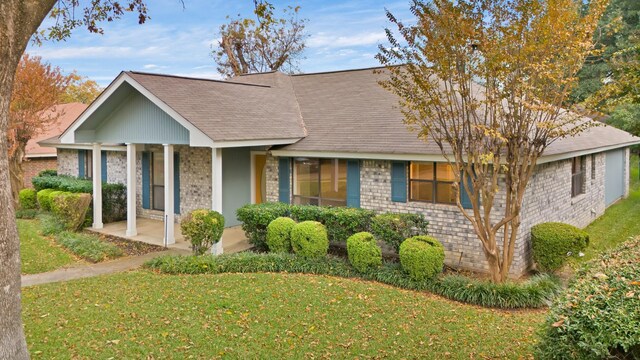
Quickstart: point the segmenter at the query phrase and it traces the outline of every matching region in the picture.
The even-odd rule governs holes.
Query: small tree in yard
[[[429,2],[414,1],[411,9],[417,20],[416,24],[406,25],[387,12],[388,19],[397,27],[398,39],[391,30],[386,30],[390,46],[381,46],[377,58],[385,67],[390,76],[380,84],[397,95],[407,125],[421,139],[434,141],[455,171],[457,192],[466,191],[473,209],[466,209],[457,201],[458,208],[471,223],[481,243],[494,281],[501,282],[507,278],[513,258],[520,222],[520,213],[527,184],[543,151],[555,140],[575,135],[595,124],[560,108],[576,82],[576,75],[593,46],[593,32],[607,4],[607,0],[592,0],[585,11],[575,0],[434,0]],[[498,216],[492,210],[498,199],[505,201],[504,212]]]

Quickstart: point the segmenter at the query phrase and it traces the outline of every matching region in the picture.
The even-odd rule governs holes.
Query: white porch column
[[[222,196],[223,192],[222,189],[222,148],[212,148],[212,172],[211,176],[212,180],[212,209],[222,214]],[[223,253],[223,239],[222,239],[213,246],[211,250],[214,255],[219,255]]]
[[[101,144],[97,143],[93,143],[92,156],[92,166],[93,188],[93,229],[103,229],[102,212],[102,183],[101,176],[102,178],[101,161]]]
[[[164,194],[165,212],[164,216],[165,226],[165,231],[164,242],[165,246],[175,244],[174,227],[174,147],[170,144],[163,144],[164,148]]]
[[[127,177],[127,225],[126,236],[131,237],[137,235],[137,226],[136,219],[137,215],[136,210],[137,201],[136,196],[136,144],[127,143],[127,163],[126,167]]]

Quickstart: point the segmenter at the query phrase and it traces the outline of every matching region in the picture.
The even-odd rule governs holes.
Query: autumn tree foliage
[[[85,104],[90,104],[102,92],[102,88],[95,81],[82,76],[75,71],[69,75],[70,82],[65,91],[59,98],[60,103],[66,103],[79,102]]]
[[[251,73],[279,70],[287,72],[295,71],[304,49],[306,36],[304,31],[307,20],[298,18],[300,7],[287,6],[282,12],[282,17],[277,17],[274,12],[275,8],[269,3],[255,0],[254,18],[236,18],[225,24],[220,27],[220,40],[217,48],[213,49],[212,54],[218,66],[218,71],[228,77]]]
[[[474,228],[486,257],[493,281],[500,282],[508,278],[521,221],[520,213],[526,188],[537,161],[549,144],[558,139],[578,134],[593,123],[560,108],[576,83],[576,75],[593,46],[593,35],[599,19],[607,5],[607,0],[591,0],[585,12],[575,0],[433,0],[428,2],[414,1],[411,9],[416,18],[416,23],[405,24],[387,12],[395,31],[387,30],[389,46],[381,46],[377,57],[390,75],[381,85],[397,95],[407,126],[416,132],[419,138],[435,142],[454,169],[459,192],[464,190],[471,200],[472,209],[465,209],[458,199],[458,207]],[[500,213],[494,209],[499,202]]]
[[[15,77],[9,112],[8,146],[9,166],[11,184],[14,200],[17,204],[19,191],[24,187],[23,180],[24,175],[23,164],[27,142],[56,121],[63,114],[56,111],[47,111],[59,102],[59,98],[64,94],[70,81],[70,77],[63,75],[60,69],[42,61],[40,57],[32,57],[25,53],[18,66]]]

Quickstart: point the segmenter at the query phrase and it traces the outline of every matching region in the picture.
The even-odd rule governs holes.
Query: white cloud
[[[145,64],[144,66],[143,64],[143,69],[149,70],[153,70],[164,69],[168,67],[166,66],[154,64]]]
[[[138,56],[152,56],[160,54],[165,50],[161,47],[153,46],[142,48],[135,48],[127,46],[74,46],[76,47],[46,48],[36,48],[30,51],[34,55],[40,56],[48,60],[73,59],[91,59],[122,58],[126,58]]]
[[[377,31],[373,32],[369,32],[350,35],[331,34],[322,32],[312,35],[308,40],[306,45],[310,48],[334,48],[371,45],[376,44],[386,39],[384,31]]]

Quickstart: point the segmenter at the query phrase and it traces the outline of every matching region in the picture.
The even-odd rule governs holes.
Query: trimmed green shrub
[[[264,251],[269,250],[266,243],[267,227],[272,221],[279,217],[287,217],[290,213],[290,205],[282,203],[263,203],[261,204],[248,204],[238,209],[236,213],[238,220],[242,222],[242,227],[249,241],[257,250]]]
[[[41,227],[41,233],[45,236],[49,236],[57,234],[65,231],[65,224],[57,217],[51,214],[41,214],[37,216],[38,220],[40,221]]]
[[[537,224],[531,228],[531,236],[534,262],[535,261],[539,270],[546,272],[553,272],[559,269],[569,257],[576,256],[587,247],[590,238],[586,232],[568,224],[553,222]]]
[[[19,191],[19,199],[20,209],[26,210],[29,209],[37,209],[38,205],[37,202],[37,191],[34,189],[26,188]]]
[[[444,264],[444,247],[438,240],[430,236],[416,236],[407,239],[400,245],[399,256],[402,267],[409,275],[412,279],[418,281],[431,278],[442,272]]]
[[[372,234],[365,232],[361,232],[350,236],[347,240],[347,250],[349,262],[358,271],[364,273],[379,268],[382,264],[382,254],[381,250]]]
[[[95,235],[63,231],[56,236],[56,241],[76,255],[94,263],[100,262],[105,260],[112,259],[122,256],[123,254],[122,250],[116,246],[110,243],[102,241]]]
[[[323,212],[320,220],[319,221],[326,226],[328,236],[331,241],[345,243],[350,236],[360,232],[368,231],[372,219],[375,215],[374,211],[358,208],[334,207],[327,207]]]
[[[54,214],[56,214],[58,210],[56,207],[57,205],[55,201],[54,202],[55,198],[64,193],[66,193],[65,191],[55,190],[48,194],[48,201],[50,205],[50,209],[49,210]]]
[[[398,251],[401,243],[406,239],[414,236],[423,235],[428,235],[428,222],[422,214],[389,213],[377,215],[371,219],[371,232],[375,237],[392,246]]]
[[[39,206],[41,210],[46,211],[50,211],[51,209],[51,200],[49,196],[49,195],[56,190],[53,189],[45,189],[37,192],[37,201]]]
[[[36,209],[20,209],[16,210],[16,218],[19,219],[32,219],[36,218],[39,213],[40,212]]]
[[[293,219],[285,217],[279,217],[270,223],[267,228],[267,234],[266,241],[270,251],[276,253],[287,253],[292,251],[291,243],[291,232],[296,223]]]
[[[468,278],[460,275],[446,275],[421,281],[414,281],[395,263],[386,263],[375,271],[360,274],[342,258],[331,256],[307,259],[292,254],[243,252],[218,256],[205,255],[197,257],[168,255],[156,258],[145,263],[145,267],[167,274],[206,274],[272,272],[300,273],[336,276],[376,281],[408,290],[427,291],[458,301],[488,307],[511,309],[522,308],[535,308],[546,307],[551,300],[561,290],[561,284],[555,277],[545,274],[533,277],[524,282],[493,283],[489,281]]]
[[[80,193],[61,192],[59,193],[53,192],[49,195],[52,199],[52,211],[65,225],[67,230],[72,231],[76,231],[80,229],[84,223],[88,209],[92,199],[90,194]]]
[[[290,210],[291,218],[298,222],[309,221],[315,221],[322,222],[324,213],[329,208],[320,206],[312,205],[291,205]]]
[[[640,359],[640,237],[623,244],[614,250],[604,254],[581,267],[563,295],[557,298],[552,305],[545,324],[540,333],[540,339],[536,351],[536,359],[604,359],[608,358],[629,359]]]
[[[57,170],[51,169],[46,169],[48,170],[44,170],[40,172],[39,172],[37,176],[39,177],[48,176],[57,176]]]
[[[293,250],[296,254],[304,258],[313,258],[326,256],[328,251],[329,243],[325,226],[318,222],[314,221],[305,221],[295,225],[291,232],[291,242]]]
[[[202,255],[214,244],[220,241],[224,230],[224,225],[225,221],[223,216],[216,211],[205,209],[198,209],[190,212],[181,220],[181,231],[186,240],[191,243],[194,255]]]

